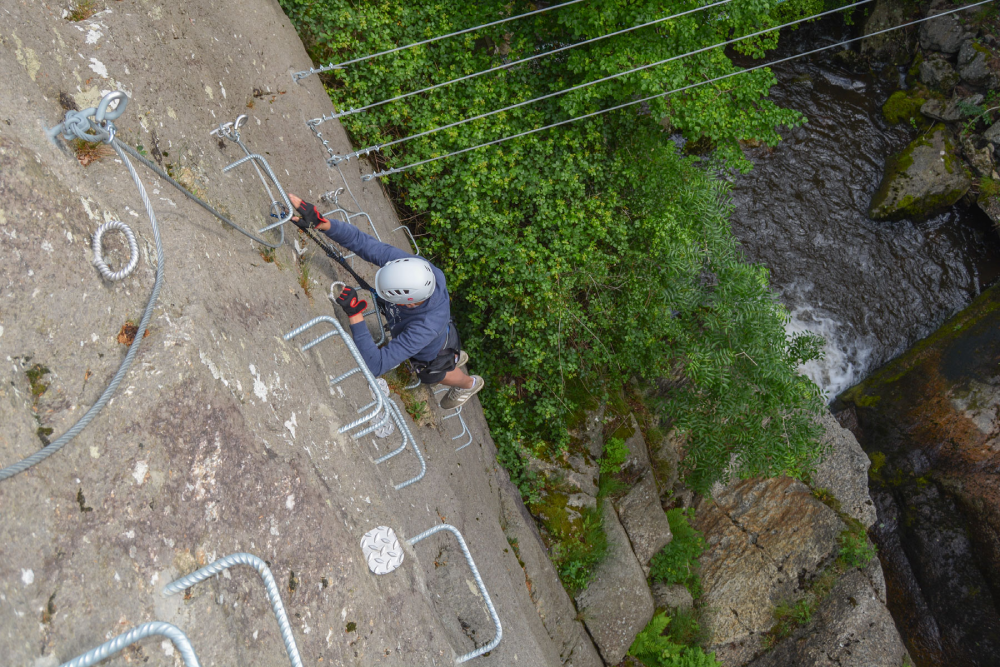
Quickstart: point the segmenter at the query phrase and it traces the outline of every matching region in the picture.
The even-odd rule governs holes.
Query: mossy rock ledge
[[[937,124],[912,142],[905,150],[889,159],[880,185],[869,208],[869,216],[876,220],[898,220],[902,219],[923,220],[951,206],[964,196],[971,186],[971,177],[961,160],[955,155],[953,134],[943,124]]]

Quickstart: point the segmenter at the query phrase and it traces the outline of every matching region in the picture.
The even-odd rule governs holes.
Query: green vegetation
[[[45,375],[51,372],[47,367],[36,363],[28,369],[25,373],[28,380],[32,396],[36,402],[47,390],[50,386],[42,381]]]
[[[823,407],[817,388],[796,371],[801,361],[817,357],[821,346],[813,336],[785,336],[786,312],[768,286],[767,269],[747,263],[729,228],[730,196],[716,169],[749,169],[739,142],[777,145],[779,127],[799,126],[805,119],[767,99],[776,78],[765,68],[633,107],[425,165],[386,179],[398,207],[422,236],[426,255],[447,274],[455,313],[478,370],[489,379],[482,398],[500,460],[526,495],[531,493],[525,454],[556,455],[569,445],[567,423],[582,403],[567,390],[574,382],[604,399],[634,377],[647,384],[665,376],[682,380],[652,406],[687,442],[682,474],[691,487],[705,492],[732,462],[740,476],[808,473],[818,456],[817,426],[810,417]],[[668,57],[815,12],[821,0],[764,1],[707,11],[341,118],[357,149],[396,139]],[[322,75],[337,109],[357,107],[534,54],[555,44],[573,43],[687,8],[648,0],[609,0],[582,4],[383,57]],[[316,62],[339,61],[527,11],[535,5],[504,0],[443,4],[421,0],[357,3],[346,0],[280,0]],[[396,167],[739,70],[719,48],[384,149],[373,158],[377,167]],[[777,32],[742,42],[738,51],[758,58],[777,44]],[[670,139],[675,133],[712,150],[709,158],[685,157]]]
[[[673,537],[672,541],[653,557],[651,563],[650,578],[654,581],[670,584],[684,584],[695,598],[701,597],[701,583],[696,571],[698,559],[706,549],[702,533],[691,526],[690,521],[694,513],[692,509],[675,508],[667,511],[667,517]]]
[[[637,636],[629,650],[628,655],[634,657],[647,667],[718,667],[722,664],[716,660],[714,653],[706,654],[700,646],[693,646],[676,643],[673,638],[665,633],[672,620],[663,612],[659,612]]]
[[[629,453],[628,448],[622,438],[612,437],[604,443],[604,454],[599,463],[601,475],[619,473]]]
[[[877,553],[875,545],[869,541],[865,528],[859,521],[848,518],[848,529],[842,532],[838,537],[839,552],[838,561],[846,568],[862,568],[867,566]]]
[[[77,22],[85,20],[93,16],[97,11],[97,4],[95,0],[76,0],[72,4],[65,17],[68,21]]]
[[[596,565],[603,559],[607,551],[607,539],[603,529],[600,509],[584,508],[579,526],[568,524],[569,529],[554,535],[556,541],[552,551],[552,561],[565,588],[573,595],[587,586],[593,578]]]
[[[921,106],[927,101],[925,97],[900,90],[893,93],[882,107],[883,118],[891,124],[908,123],[914,124],[920,127],[925,127],[929,124],[927,120],[920,112]]]

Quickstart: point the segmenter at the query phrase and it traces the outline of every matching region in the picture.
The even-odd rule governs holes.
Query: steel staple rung
[[[452,418],[457,416],[462,427],[462,431],[458,435],[451,438],[452,440],[456,440],[467,434],[468,434],[468,441],[456,449],[455,451],[460,451],[473,443],[473,435],[465,422],[461,414],[463,405],[459,405],[453,414],[442,417],[442,421]],[[443,387],[433,393],[435,395],[448,390],[448,387]]]
[[[465,541],[462,535],[455,527],[448,524],[441,524],[431,528],[408,540],[407,543],[412,546],[428,537],[441,531],[449,531],[454,535],[465,558],[472,572],[475,583],[483,597],[489,614],[495,626],[495,637],[485,645],[458,657],[455,663],[462,663],[491,651],[498,645],[502,638],[502,628],[501,623],[490,597]]]
[[[259,154],[249,153],[246,156],[230,164],[223,168],[223,173],[226,173],[247,162],[253,162],[260,165],[271,180],[281,197],[286,212],[277,222],[259,229],[257,233],[262,233],[283,225],[291,219],[294,209],[284,190],[266,159]],[[258,174],[263,178],[258,169]]]
[[[217,560],[202,568],[170,583],[163,590],[165,596],[181,592],[192,586],[236,565],[248,565],[257,571],[264,583],[268,599],[278,623],[282,639],[291,663],[292,667],[304,667],[274,578],[266,563],[257,556],[247,553],[236,553]]]
[[[200,663],[188,638],[185,633],[175,626],[169,623],[160,621],[154,621],[140,625],[61,665],[61,667],[91,667],[137,642],[147,637],[156,635],[165,637],[173,643],[176,648],[186,667],[200,667]]]
[[[420,250],[418,245],[413,235],[411,230],[405,225],[401,225],[398,227],[393,229],[393,231],[397,231],[401,229],[405,231],[407,235],[415,250],[415,255],[420,257]]]
[[[322,341],[334,335],[339,335],[357,364],[357,368],[364,376],[378,404],[376,409],[370,413],[338,429],[338,433],[343,433],[371,420],[381,412],[384,406],[384,395],[352,339],[344,330],[337,319],[331,316],[319,316],[284,335],[284,340],[288,341],[303,332],[321,322],[327,322],[333,325],[335,330],[325,334],[305,345],[301,349],[306,351]]]

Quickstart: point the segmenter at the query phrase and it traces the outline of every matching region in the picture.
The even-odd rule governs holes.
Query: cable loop
[[[94,256],[93,263],[98,269],[104,278],[109,281],[119,281],[130,275],[137,265],[139,258],[138,244],[132,231],[124,222],[117,220],[106,222],[99,227],[93,235],[92,246]],[[130,257],[126,266],[116,271],[112,271],[108,266],[103,257],[102,237],[108,230],[120,230],[125,236],[129,246]]]

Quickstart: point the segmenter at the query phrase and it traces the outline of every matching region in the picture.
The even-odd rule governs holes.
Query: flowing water
[[[743,244],[747,257],[770,268],[772,283],[793,316],[788,330],[820,333],[827,341],[825,359],[808,364],[804,371],[832,398],[930,333],[1000,275],[1000,239],[978,207],[956,207],[925,222],[874,222],[865,213],[881,178],[886,157],[903,148],[916,134],[910,127],[891,127],[881,117],[881,105],[898,84],[899,74],[895,69],[862,75],[843,66],[830,54],[794,61],[774,69],[779,83],[772,90],[772,99],[782,107],[798,110],[809,118],[807,125],[782,132],[784,139],[776,149],[754,148],[747,153],[755,165],[751,173],[735,178],[733,230]],[[780,57],[851,37],[838,18],[783,35],[781,48],[773,57]]]

